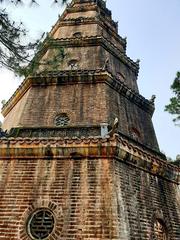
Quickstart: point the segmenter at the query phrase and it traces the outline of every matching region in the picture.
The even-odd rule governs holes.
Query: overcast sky
[[[140,71],[138,81],[140,92],[145,98],[149,99],[154,94],[157,96],[156,101],[156,110],[153,119],[155,129],[161,150],[165,152],[167,156],[174,158],[180,153],[180,127],[175,127],[171,117],[168,113],[164,112],[164,107],[168,102],[170,97],[172,96],[170,86],[174,78],[176,73],[180,68],[180,0],[107,0],[107,7],[112,10],[113,19],[119,22],[119,34],[124,37],[127,37],[127,55],[134,60],[140,59]],[[7,5],[3,5],[11,14],[11,18],[18,20],[23,22],[29,31],[29,36],[32,40],[37,38],[44,32],[49,31],[58,18],[58,14],[61,14],[62,10],[61,6],[51,4],[53,0],[38,0],[41,7],[33,7],[29,8],[27,5],[17,8]],[[10,72],[6,70],[0,69],[0,78],[1,82],[0,89],[0,100],[4,99],[8,100],[22,80],[17,78]],[[2,121],[2,115],[0,119]],[[28,2],[27,0],[23,2]]]

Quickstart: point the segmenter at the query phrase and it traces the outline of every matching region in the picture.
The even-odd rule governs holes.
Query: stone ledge
[[[101,46],[112,54],[119,59],[125,64],[126,64],[133,69],[132,70],[138,75],[139,69],[139,64],[136,62],[135,62],[130,58],[116,46],[106,38],[104,36],[98,35],[94,35],[96,36],[90,36],[78,38],[66,38],[54,39],[49,41],[45,43],[41,51],[39,52],[38,57],[41,57],[42,53],[43,53],[49,48],[58,47],[56,46],[63,47],[69,47],[94,46],[101,45]]]
[[[9,133],[9,137],[11,137],[18,138],[16,137],[24,138],[28,138],[26,137],[33,138],[40,138],[45,137],[52,138],[58,137],[62,138],[67,137],[71,138],[75,136],[78,138],[79,138],[82,136],[86,137],[95,136],[100,136],[101,134],[101,127],[98,125],[92,125],[88,126],[81,125],[77,126],[73,126],[55,127],[34,127],[30,128],[26,127],[26,128],[21,127],[17,128],[12,128]]]
[[[107,16],[111,18],[112,14],[110,10],[108,8],[107,10],[106,3],[104,1],[100,0],[92,0],[94,1],[90,0],[88,1],[86,0],[73,0],[72,2],[67,9],[67,12],[88,11],[94,9],[94,7],[99,7],[104,11]],[[79,4],[79,6],[74,6],[75,4]]]
[[[63,26],[73,26],[79,24],[77,25],[88,24],[98,24],[104,28],[106,27],[104,26],[108,26],[104,20],[99,16],[100,17],[90,17],[75,19],[62,19],[64,20],[58,23],[60,24],[57,24],[57,28]],[[120,42],[124,49],[126,49],[127,42],[126,39],[121,37],[117,32],[110,28],[109,30],[116,40]],[[51,37],[52,35],[52,38],[55,31],[54,29],[51,33]]]
[[[5,131],[5,133],[0,127],[0,139],[48,139],[73,139],[96,138],[102,138],[102,139],[110,137],[109,133],[111,133],[111,131],[112,127],[106,123],[103,123],[99,125],[88,125],[90,124],[82,125],[71,125],[60,127],[40,126],[42,127],[19,127],[11,128],[10,132]],[[125,141],[127,145],[131,146],[131,145],[135,148],[141,149],[141,151],[145,151],[145,152],[155,156],[166,161],[167,161],[166,157],[163,153],[159,152],[159,149],[153,149],[150,147],[136,140],[131,137],[124,134],[118,130],[113,133],[119,138],[123,139],[123,141]],[[106,130],[104,130],[104,126],[106,126]]]
[[[75,137],[71,138],[66,137],[64,138],[3,138],[0,139],[0,160],[7,160],[20,159],[29,160],[37,158],[46,159],[66,159],[73,158],[77,159],[92,158],[101,158],[102,160],[105,158],[116,159],[125,163],[126,164],[132,165],[142,170],[161,177],[170,181],[180,184],[180,169],[157,156],[154,155],[147,151],[145,151],[138,146],[133,145],[118,135],[114,135],[111,139],[110,137],[102,138],[98,136],[96,137],[85,137],[79,138]]]
[[[50,72],[45,74],[41,74],[33,76],[31,76],[24,80],[6,104],[2,107],[2,112],[5,117],[13,107],[22,97],[28,90],[32,86],[39,86],[58,85],[75,84],[79,83],[83,84],[87,84],[106,83],[118,92],[123,95],[132,102],[141,107],[152,116],[154,111],[154,105],[151,103],[141,95],[133,91],[129,88],[122,82],[116,79],[114,75],[113,77],[110,72],[101,69],[93,70],[82,70],[72,70],[64,71]]]

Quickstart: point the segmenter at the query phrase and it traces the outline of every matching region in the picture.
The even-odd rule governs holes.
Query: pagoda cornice
[[[111,27],[115,30],[113,31],[117,31],[117,23],[109,17],[103,16],[99,14],[97,16],[95,16],[103,21],[108,21],[110,26],[113,26]],[[67,10],[67,13],[76,13],[82,11],[80,12],[86,11],[90,11],[86,9],[85,9],[81,11],[81,10],[78,9],[80,8],[72,8],[71,10]],[[99,11],[98,10],[97,6],[94,6],[88,9],[93,10]],[[82,18],[82,19],[86,17],[80,17],[78,18],[74,18],[75,21],[78,21],[78,19]],[[62,18],[64,19],[61,19],[61,21],[67,20],[66,19]],[[69,18],[67,18],[68,21]]]
[[[89,23],[98,19],[102,25],[102,22],[107,25],[108,25],[108,29],[109,27],[113,33],[114,31],[118,36],[118,24],[109,16],[103,16],[100,14],[98,14],[98,7],[95,5],[87,5],[87,7],[83,8],[79,6],[71,8],[67,8],[59,18],[55,25],[52,28],[50,32],[51,36],[52,35],[58,30],[59,26],[62,26],[69,23],[71,26],[71,24],[75,25]],[[69,13],[73,13],[90,11],[92,10],[93,11],[97,11],[97,15],[93,17],[86,17],[82,16],[75,18],[66,18],[67,14]]]
[[[81,17],[77,18],[71,18],[63,19],[60,21],[58,21],[56,28],[53,32],[55,32],[56,31],[58,27],[66,25],[68,26],[71,25],[77,25],[93,23],[97,23],[97,18],[95,17]]]
[[[66,13],[83,12],[96,10],[98,12],[99,7],[104,13],[107,17],[111,19],[112,14],[110,10],[107,8],[106,7],[106,3],[101,0],[91,1],[87,1],[80,0],[76,1],[72,1],[72,2],[66,10],[68,12]]]
[[[69,138],[70,137],[60,138],[0,138],[0,160],[8,160],[21,159],[25,160],[38,159],[54,159],[58,160],[65,159],[81,159],[85,158],[94,159],[109,159],[123,162],[134,167],[142,170],[148,172],[153,175],[158,176],[168,181],[174,182],[176,184],[180,184],[180,168],[174,165],[169,163],[165,160],[161,158],[157,155],[152,154],[147,150],[142,148],[136,144],[131,143],[119,135],[115,133],[113,137],[108,137],[103,138],[99,136],[89,137],[83,137],[79,138],[75,137]]]
[[[108,25],[107,24],[104,18],[100,16],[96,17],[85,17],[66,19],[61,20],[57,25],[55,29],[51,32],[51,37],[56,32],[59,27],[64,26],[84,25],[87,24],[97,24],[106,30],[107,26],[108,27],[108,31],[110,31],[111,35],[122,45],[125,50],[126,46],[126,43],[127,45],[126,39],[123,38],[119,35],[118,35],[117,31],[113,30],[115,29]]]
[[[98,46],[100,45],[101,46],[117,58],[127,65],[138,75],[139,71],[139,64],[131,59],[119,48],[103,36],[96,35],[96,36],[83,37],[77,38],[68,38],[52,39],[47,42],[39,53],[39,57],[50,48],[58,47],[65,47],[63,48],[70,47],[81,47]]]
[[[102,19],[99,15],[97,18],[97,16],[95,17],[86,17],[72,18],[64,19],[58,22],[55,29],[54,28],[52,32],[51,33],[52,36],[54,32],[56,32],[59,27],[64,26],[72,26],[77,25],[94,24],[98,24],[102,26],[105,25],[109,27],[114,34],[115,32],[117,36],[118,35],[116,31],[108,25],[105,22],[103,17]],[[119,37],[121,38],[120,35]]]
[[[82,84],[86,84],[103,83],[107,84],[129,100],[141,108],[152,116],[154,111],[154,105],[150,101],[146,99],[142,96],[128,87],[109,72],[102,69],[98,69],[96,70],[72,70],[52,72],[48,72],[31,76],[24,80],[23,82],[9,100],[2,108],[2,113],[5,117],[10,111],[28,90],[32,86],[38,86],[59,85]]]
[[[85,12],[93,11],[97,11],[98,10],[98,6],[94,4],[85,4],[82,6],[78,6],[68,7],[66,10],[66,15],[69,13]]]

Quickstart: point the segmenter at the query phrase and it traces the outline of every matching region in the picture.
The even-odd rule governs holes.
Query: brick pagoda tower
[[[126,54],[126,40],[118,35],[118,25],[112,20],[111,13],[106,7],[105,1],[99,0],[73,0],[67,8],[49,33],[36,57],[39,64],[33,74],[26,78],[3,108],[2,112],[5,117],[0,139],[0,240],[108,240],[180,240],[180,207],[179,168],[167,162],[166,157],[160,152],[151,120],[154,110],[154,99],[147,100],[139,94],[137,83],[139,64],[131,60]],[[57,57],[59,53],[63,56],[63,60],[57,62]],[[8,129],[8,134],[3,132]]]

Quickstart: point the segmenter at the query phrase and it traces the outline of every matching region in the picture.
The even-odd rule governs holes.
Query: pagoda
[[[33,72],[22,83],[2,109],[4,120],[0,134],[0,240],[115,240],[180,240],[180,168],[168,162],[165,156],[160,152],[152,122],[152,117],[155,109],[154,102],[154,96],[149,100],[145,99],[139,92],[137,82],[139,67],[139,61],[135,62],[126,55],[126,40],[118,35],[118,23],[113,21],[111,11],[107,9],[105,1],[101,0],[73,0],[67,7],[47,36],[35,57],[36,65]]]

